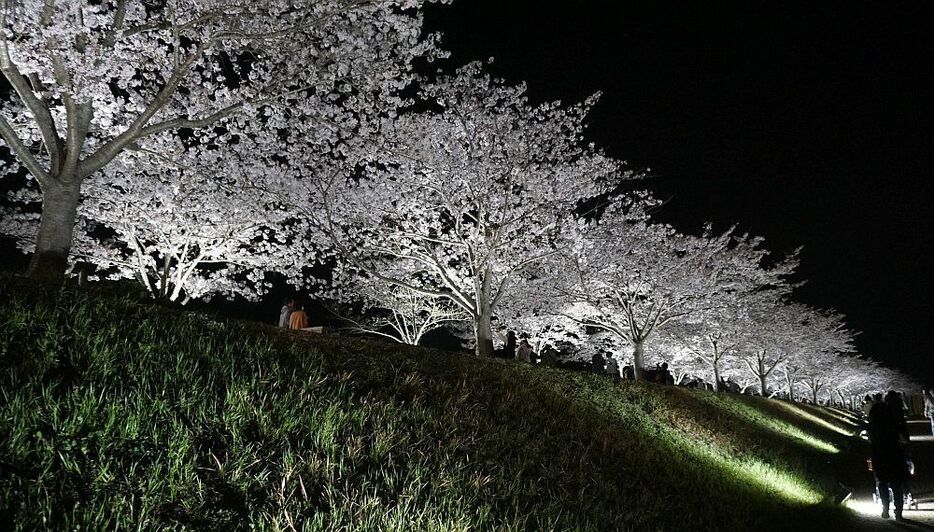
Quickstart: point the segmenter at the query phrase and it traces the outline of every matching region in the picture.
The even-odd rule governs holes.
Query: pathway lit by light
[[[881,505],[871,499],[851,497],[844,502],[844,506],[859,514],[867,516],[881,516]]]

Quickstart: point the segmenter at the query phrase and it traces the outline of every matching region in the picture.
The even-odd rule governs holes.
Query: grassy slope
[[[796,523],[837,528],[848,516],[822,501],[835,489],[828,464],[848,439],[832,429],[852,429],[828,411],[751,398],[636,383],[615,383],[599,376],[355,339],[309,336],[161,308],[119,296],[70,290],[25,289],[23,282],[0,277],[0,517],[29,529],[39,526],[100,529],[118,527],[228,529],[250,522],[260,528],[444,530],[784,529]]]

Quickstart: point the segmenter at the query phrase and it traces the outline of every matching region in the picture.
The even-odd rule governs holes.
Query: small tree
[[[418,345],[427,333],[454,323],[466,321],[470,317],[461,309],[444,298],[426,295],[422,292],[402,286],[393,285],[376,280],[360,281],[356,291],[359,295],[365,309],[377,315],[358,319],[344,318],[354,331],[386,337],[403,344]]]

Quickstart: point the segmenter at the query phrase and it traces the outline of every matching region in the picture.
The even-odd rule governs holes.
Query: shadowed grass
[[[835,483],[820,467],[835,448],[834,432],[810,417],[835,425],[811,409],[785,408],[772,401],[636,383],[617,383],[599,376],[349,338],[309,336],[162,308],[116,295],[27,287],[17,280],[0,278],[0,518],[22,528],[123,529],[233,528],[331,530],[579,530],[785,529],[793,522],[841,527],[846,515],[820,502],[831,494]]]

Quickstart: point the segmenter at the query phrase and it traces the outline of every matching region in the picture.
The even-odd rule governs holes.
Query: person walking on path
[[[870,410],[868,431],[871,447],[872,468],[876,478],[878,493],[883,505],[882,518],[888,519],[890,506],[890,489],[894,500],[894,512],[896,520],[901,521],[904,501],[904,486],[910,475],[906,451],[902,436],[902,422],[901,401],[896,392],[889,391],[883,402],[876,403]]]
[[[309,319],[307,313],[305,312],[303,304],[296,304],[294,309],[289,316],[289,328],[295,330],[300,330],[309,327]]]
[[[934,389],[923,390],[924,412],[925,417],[929,418],[931,424],[932,434],[934,436]]]

